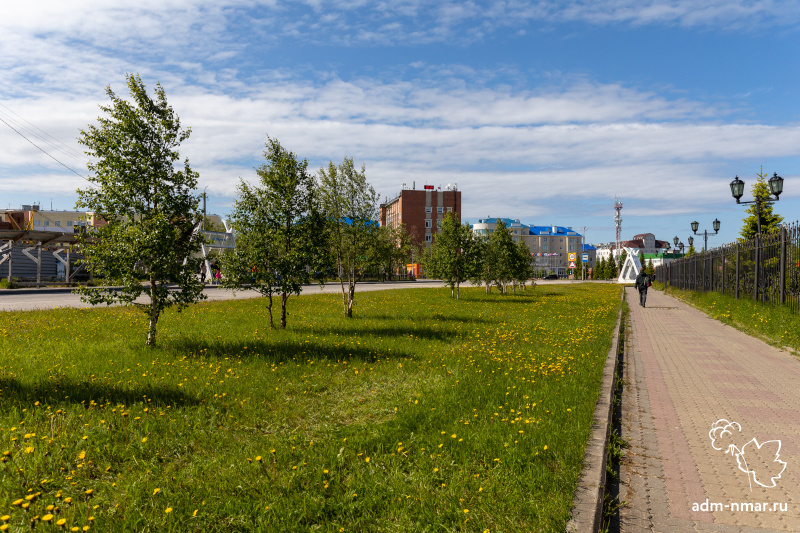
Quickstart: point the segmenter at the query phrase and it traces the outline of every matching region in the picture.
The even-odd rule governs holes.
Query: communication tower
[[[614,205],[615,213],[614,222],[615,220],[616,234],[616,248],[615,250],[616,254],[615,261],[617,264],[617,268],[619,272],[620,266],[621,253],[621,224],[622,220],[621,216],[621,212],[623,205],[620,199],[615,195],[615,201]]]

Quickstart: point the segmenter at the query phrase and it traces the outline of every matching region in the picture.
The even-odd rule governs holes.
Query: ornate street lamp
[[[715,232],[710,235],[714,235],[718,234],[720,227],[720,221],[717,219],[715,219],[712,224],[714,231]],[[694,221],[690,224],[692,230],[694,234],[698,234],[699,225],[699,221]],[[707,240],[709,235],[706,229],[703,233],[704,237],[704,251],[708,251],[708,247]]]
[[[783,185],[784,179],[773,172],[773,176],[768,180],[769,194],[775,196],[773,197],[768,195],[766,199],[755,198],[753,201],[742,201],[740,200],[743,195],[744,187],[744,181],[740,180],[737,175],[730,185],[732,195],[738,204],[750,204],[755,203],[757,212],[757,229],[759,236],[761,233],[761,222],[760,218],[761,202],[769,204],[779,201],[779,197],[783,190]]]
[[[691,236],[689,236],[688,239],[689,245],[690,247],[693,246],[694,238]]]

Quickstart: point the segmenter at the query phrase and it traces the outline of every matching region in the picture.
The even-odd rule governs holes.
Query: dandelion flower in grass
[[[153,495],[155,495],[161,491],[161,489],[159,488],[155,488],[153,491]]]
[[[145,443],[147,441],[147,437],[143,437],[141,441],[143,443]]]
[[[15,500],[12,504],[12,506],[17,506],[21,505],[24,501],[23,499],[17,499],[19,500]]]
[[[93,489],[87,489],[85,492],[86,495],[91,495],[93,493]]]
[[[1,517],[0,516],[0,520],[3,520],[1,521],[6,522],[11,519],[10,515],[5,515]]]
[[[70,497],[68,497],[63,500],[64,502],[64,503],[68,504],[72,502],[72,498]]]
[[[51,514],[44,514],[46,515],[42,516],[42,521],[48,522],[52,520],[53,519],[53,515]]]
[[[7,531],[9,528],[9,524],[5,523],[7,524],[4,524],[0,525],[0,531]]]
[[[66,519],[62,518],[55,523],[59,526],[63,526],[62,527],[66,524]]]
[[[171,513],[173,509],[172,507],[167,507],[169,508],[166,508],[164,512],[167,514]]]
[[[365,460],[365,462],[370,462],[370,457],[366,457]]]
[[[25,452],[26,453],[33,453],[34,451],[34,447],[26,447]]]

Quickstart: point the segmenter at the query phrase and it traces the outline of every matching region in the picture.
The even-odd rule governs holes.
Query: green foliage
[[[605,258],[601,258],[598,262],[597,260],[593,271],[593,278],[596,280],[602,280],[606,279],[606,262]]]
[[[475,254],[482,259],[481,264],[471,273],[470,280],[476,284],[484,284],[487,294],[493,284],[499,287],[502,293],[505,293],[509,284],[516,281],[527,280],[532,274],[532,269],[530,265],[530,253],[527,247],[523,243],[524,251],[514,242],[511,233],[502,220],[498,220],[496,227],[492,233],[486,239],[478,237]]]
[[[200,262],[201,237],[196,229],[202,217],[199,207],[199,196],[194,193],[198,178],[186,159],[181,170],[172,166],[179,160],[178,145],[189,137],[190,129],[182,130],[179,118],[168,104],[163,88],[157,83],[154,100],[150,97],[138,75],[127,75],[127,83],[133,102],[120,98],[108,87],[106,91],[112,105],[100,106],[105,115],[98,118],[98,124],[81,131],[79,142],[88,148],[91,188],[78,190],[77,207],[92,211],[108,223],[80,237],[81,250],[85,253],[87,270],[105,279],[107,284],[121,286],[120,290],[83,288],[78,291],[91,305],[119,303],[136,306],[149,316],[147,345],[155,346],[157,322],[162,312],[173,304],[179,309],[204,298],[203,287],[196,275]],[[144,293],[150,298],[148,303],[135,302]],[[145,273],[149,282],[146,286],[140,280],[141,273]]]
[[[450,212],[446,214],[425,257],[425,268],[429,277],[442,279],[451,289],[451,297],[460,298],[460,284],[468,280],[480,271],[481,261],[480,253],[482,249],[478,241],[479,237],[475,236],[470,229],[469,225],[460,223],[455,213]]]
[[[374,243],[375,249],[373,253],[376,263],[386,276],[391,276],[396,272],[405,272],[405,266],[411,257],[413,244],[410,236],[403,223],[396,227],[382,226],[379,228],[377,238]]]
[[[618,273],[617,262],[615,258],[611,256],[606,264],[605,275],[605,279],[614,279],[618,277]]]
[[[331,161],[327,169],[321,168],[318,174],[320,194],[320,205],[326,221],[329,249],[336,265],[342,290],[342,301],[345,316],[352,317],[355,289],[359,272],[376,265],[380,260],[376,255],[379,227],[377,221],[379,217],[378,204],[379,196],[367,180],[364,165],[359,172],[355,167],[352,158],[345,157],[342,163],[337,166]]]
[[[251,287],[267,297],[270,327],[274,327],[272,308],[274,295],[280,295],[281,303],[280,328],[286,328],[288,298],[293,294],[299,294],[302,286],[310,281],[313,273],[321,270],[319,260],[324,224],[315,207],[314,199],[315,185],[313,177],[307,172],[307,163],[282,147],[277,139],[268,138],[264,155],[267,161],[257,169],[259,185],[251,185],[242,180],[238,188],[238,195],[231,218],[237,237],[237,248],[233,253],[223,255],[221,259],[225,272],[224,286],[233,290],[245,286]]]
[[[647,274],[652,276],[654,274],[655,270],[653,263],[652,258],[649,258],[647,261],[646,268],[645,266],[645,271]]]
[[[749,205],[746,210],[747,215],[743,220],[743,226],[740,232],[741,240],[749,240],[754,238],[758,232],[759,218],[757,214],[760,207],[760,222],[762,234],[775,233],[779,231],[783,218],[782,216],[774,213],[772,204],[765,202],[770,198],[769,189],[766,179],[769,176],[763,172],[763,166],[751,188],[753,199],[760,202],[758,205],[754,203]]]
[[[690,245],[685,255],[687,257],[694,255],[697,253],[693,245],[694,244]]]

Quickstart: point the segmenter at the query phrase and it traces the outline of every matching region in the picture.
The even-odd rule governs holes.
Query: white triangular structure
[[[636,278],[642,269],[642,267],[637,254],[629,253],[627,256],[620,273],[617,283],[635,283]]]

